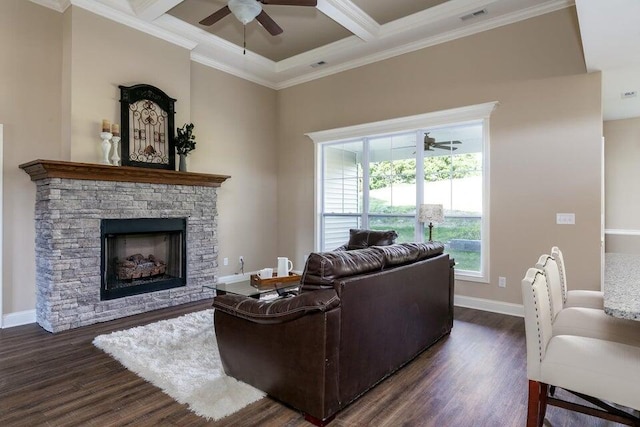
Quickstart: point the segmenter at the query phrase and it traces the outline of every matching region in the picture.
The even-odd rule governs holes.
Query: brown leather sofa
[[[322,425],[330,421],[337,412],[450,332],[453,324],[453,261],[444,253],[442,243],[408,243],[311,254],[306,263],[299,295],[268,302],[230,294],[217,296],[214,301],[216,335],[223,365],[227,374],[264,391],[271,396],[303,412],[309,421]]]

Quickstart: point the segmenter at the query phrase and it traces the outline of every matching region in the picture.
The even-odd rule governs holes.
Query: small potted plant
[[[177,135],[175,141],[176,150],[179,155],[179,171],[187,172],[186,163],[186,157],[191,151],[195,149],[196,142],[195,137],[192,132],[194,127],[193,123],[185,124],[181,128],[177,128]]]

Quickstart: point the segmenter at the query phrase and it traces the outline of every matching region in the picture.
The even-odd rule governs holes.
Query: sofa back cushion
[[[350,238],[347,244],[347,249],[350,250],[367,248],[371,246],[384,246],[394,244],[398,234],[393,230],[381,231],[361,229],[350,229]]]
[[[333,286],[334,281],[339,278],[375,271],[379,271],[383,269],[384,265],[384,257],[382,253],[375,248],[368,248],[364,249],[349,251],[335,251],[320,253],[311,253],[307,260],[303,274],[302,281],[303,285],[310,285],[314,287],[328,288]]]
[[[385,264],[385,268],[406,264],[422,260],[443,253],[444,249],[444,245],[439,242],[430,242],[426,243],[404,243],[375,247],[375,250],[380,251],[383,255]]]
[[[420,252],[414,248],[408,247],[403,244],[392,244],[394,245],[376,247],[375,249],[379,251],[383,254],[385,264],[385,268],[393,266],[405,264],[417,261]]]
[[[344,251],[335,251],[320,253],[311,253],[307,260],[302,279],[303,291],[312,289],[333,287],[336,280],[342,278],[380,271],[384,269],[415,262],[441,254],[444,250],[444,245],[439,242],[429,242],[427,243],[404,243],[385,246],[375,246],[363,249]]]
[[[400,244],[413,251],[417,251],[417,255],[416,262],[427,258],[430,258],[443,253],[444,251],[444,244],[440,242],[434,241],[435,242],[413,243],[404,243]]]

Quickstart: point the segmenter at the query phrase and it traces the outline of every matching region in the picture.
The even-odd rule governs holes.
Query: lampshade
[[[262,10],[262,6],[258,1],[254,0],[229,0],[228,5],[229,8],[236,18],[245,25],[253,20],[256,16],[260,14]]]
[[[424,204],[420,206],[418,220],[423,223],[440,223],[444,222],[443,204]]]

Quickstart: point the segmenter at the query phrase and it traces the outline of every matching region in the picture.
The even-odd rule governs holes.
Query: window
[[[322,250],[328,250],[338,247],[349,239],[349,228],[361,228],[361,219],[363,200],[363,170],[361,161],[363,152],[361,141],[332,144],[324,146],[322,152],[325,166],[323,171],[322,200],[322,227]]]
[[[433,228],[433,239],[444,242],[448,252],[456,261],[456,269],[480,274],[482,270],[481,256],[483,199],[483,133],[483,122],[479,121],[460,125],[448,126],[432,130],[428,136],[436,140],[430,152],[425,152],[423,161],[424,169],[424,203],[443,205],[445,221]],[[424,240],[428,240],[428,228],[425,227]]]
[[[309,135],[317,144],[318,156],[316,179],[318,190],[316,233],[317,237],[317,250],[325,251],[334,249],[348,241],[350,228],[391,229],[397,230],[399,242],[428,241],[429,228],[416,220],[419,206],[426,203],[443,205],[445,221],[433,227],[433,240],[444,242],[446,251],[456,260],[456,274],[467,280],[488,281],[488,117],[496,103],[489,103],[477,106],[328,131],[317,132]]]

